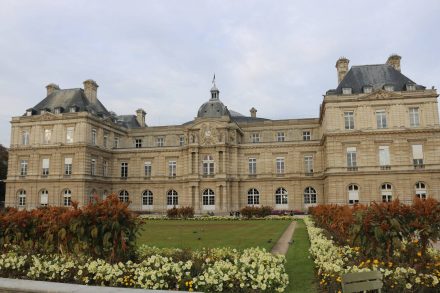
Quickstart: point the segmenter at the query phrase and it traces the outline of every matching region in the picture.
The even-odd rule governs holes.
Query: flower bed
[[[138,249],[136,262],[130,261],[111,264],[102,259],[96,259],[86,256],[52,254],[48,255],[36,254],[24,254],[17,248],[9,248],[7,252],[0,255],[0,277],[53,281],[93,285],[128,287],[151,289],[165,289],[191,291],[196,290],[207,292],[283,292],[288,283],[288,277],[284,270],[285,256],[273,255],[260,248],[252,248],[241,251],[226,248],[195,251],[176,249],[161,249],[147,246],[143,246]]]
[[[427,255],[425,259],[429,259],[430,261],[422,263],[419,255],[419,264],[415,266],[402,263],[395,263],[392,261],[385,261],[379,258],[369,258],[364,255],[361,248],[338,244],[329,237],[328,231],[317,227],[312,219],[304,218],[307,227],[311,244],[310,251],[315,263],[320,281],[321,287],[329,292],[341,292],[341,277],[344,273],[377,270],[381,271],[384,277],[384,285],[386,292],[439,292],[440,288],[439,282],[440,274],[440,255],[439,251],[432,249],[427,249]],[[395,251],[397,258],[401,254],[410,249],[411,246],[417,243],[407,242],[402,247],[403,251]]]
[[[160,215],[140,215],[139,217],[145,220],[173,220],[179,221],[177,220],[182,220],[189,221],[187,220],[196,221],[245,221],[252,220],[250,221],[257,220],[292,220],[296,219],[295,216],[283,215],[270,215],[263,218],[249,218],[251,219],[246,218],[230,216],[196,216],[192,218],[185,218],[187,219],[179,218],[170,218],[166,216]]]

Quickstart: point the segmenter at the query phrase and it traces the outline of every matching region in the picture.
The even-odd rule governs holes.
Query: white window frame
[[[215,192],[211,189],[207,188],[209,189],[205,189],[202,194],[202,204],[203,210],[215,210]]]
[[[173,189],[172,189],[167,192],[167,208],[179,207],[178,206],[178,192]]]
[[[65,189],[63,193],[63,205],[66,206],[71,206],[71,202],[72,194],[70,189]]]
[[[23,130],[22,133],[22,145],[29,145],[29,140],[30,134],[29,130]]]
[[[121,165],[121,178],[128,178],[128,162],[121,162],[120,167]]]
[[[180,137],[179,135],[179,146],[184,146],[185,142],[185,138],[182,134]]]
[[[67,127],[66,130],[66,143],[69,144],[70,144],[74,142],[74,127]]]
[[[114,137],[114,142],[113,147],[115,148],[119,148],[119,146],[120,138],[117,136]]]
[[[248,190],[247,197],[248,206],[259,206],[260,202],[260,195],[259,191],[255,188],[252,188]]]
[[[149,210],[153,208],[154,199],[153,194],[151,190],[144,190],[142,193],[141,201],[142,209],[145,210]]]
[[[164,137],[160,136],[161,137],[156,137],[156,146],[159,147],[164,147]]]
[[[420,125],[420,118],[419,107],[410,107],[409,109],[409,113],[410,127],[419,127]]]
[[[285,132],[281,131],[280,131],[278,132],[277,133],[277,142],[284,142],[285,140]]]
[[[52,129],[44,129],[44,144],[50,144],[52,139]]]
[[[346,154],[347,160],[347,168],[357,168],[357,152],[356,147],[348,147],[347,150]]]
[[[355,128],[354,117],[354,111],[345,111],[344,114],[344,126],[345,130],[353,130]]]
[[[393,189],[391,184],[389,183],[385,183],[381,185],[381,192],[382,202],[390,202],[392,201],[393,193]]]
[[[28,160],[22,159],[20,162],[20,176],[27,176],[28,170]]]
[[[286,189],[282,187],[278,188],[277,188],[275,192],[275,203],[277,208],[286,208],[288,205],[288,193]]]
[[[387,114],[385,110],[377,110],[375,114],[376,114],[376,118],[377,128],[379,129],[383,129],[388,128],[387,119]]]
[[[174,161],[169,161],[168,164],[168,174],[169,178],[175,178],[177,175],[177,161],[173,160]]]
[[[413,144],[412,147],[413,165],[416,167],[420,167],[424,165],[424,160],[423,145],[421,144]]]
[[[352,88],[342,88],[342,94],[345,95],[351,95],[352,93]]]
[[[18,196],[18,205],[19,207],[23,207],[26,206],[26,191],[22,189],[20,191],[19,189]]]
[[[144,177],[150,178],[152,175],[152,165],[151,161],[145,161],[144,164]]]
[[[382,169],[390,169],[386,167],[389,167],[390,165],[390,157],[389,146],[379,146],[379,165],[380,165]]]
[[[91,176],[95,176],[96,174],[96,159],[91,159],[91,166],[90,164],[91,168]]]
[[[65,157],[64,160],[64,175],[70,176],[71,174],[72,176],[72,167],[73,159],[70,157]]]
[[[417,181],[415,185],[415,193],[416,197],[423,199],[426,199],[427,197],[427,192],[426,183],[422,182],[423,181]]]
[[[252,133],[251,136],[251,142],[254,143],[259,143],[260,141],[260,133],[256,132],[254,133]]]
[[[304,141],[310,141],[311,139],[311,132],[310,130],[306,130],[302,132],[303,140]]]
[[[304,155],[304,163],[305,173],[307,174],[311,174],[315,171],[313,170],[314,160],[313,155]]]
[[[134,144],[135,144],[135,148],[142,148],[142,144],[143,142],[142,138],[136,138]]]
[[[284,157],[277,157],[276,160],[276,174],[284,174],[285,172],[285,161]]]
[[[202,169],[203,175],[208,176],[214,175],[215,173],[215,166],[213,157],[211,155],[207,155],[203,158],[202,163]]]
[[[249,158],[248,161],[248,167],[249,175],[256,175],[257,171],[257,159],[255,158]]]
[[[43,176],[47,176],[49,175],[50,167],[50,159],[48,158],[43,158],[42,161],[42,174]]]
[[[120,202],[129,202],[129,194],[127,190],[121,190],[119,193],[118,197]]]
[[[40,196],[40,205],[43,206],[48,206],[48,202],[49,194],[47,189],[42,189],[44,190],[41,190],[39,194]]]
[[[304,189],[304,203],[306,206],[309,205],[313,204],[312,205],[317,203],[317,193],[314,187],[309,186]]]
[[[354,204],[359,203],[359,186],[356,184],[350,184],[348,187],[348,203],[350,204]]]
[[[108,139],[109,135],[108,134],[104,134],[103,139],[103,144],[104,148],[108,148]]]

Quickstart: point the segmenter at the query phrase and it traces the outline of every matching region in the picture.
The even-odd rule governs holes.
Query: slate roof
[[[327,91],[327,94],[342,94],[342,88],[352,88],[352,93],[354,94],[363,93],[363,86],[372,86],[373,90],[382,89],[386,85],[394,85],[394,91],[406,91],[406,84],[415,84],[417,90],[422,90],[426,87],[417,84],[399,71],[387,64],[379,64],[377,65],[372,65],[352,66],[336,89]]]
[[[116,123],[124,127],[129,128],[139,128],[141,127],[138,122],[135,115],[121,115],[116,117]]]
[[[66,89],[56,90],[32,108],[38,112],[42,110],[49,109],[52,113],[56,107],[62,107],[66,113],[70,107],[75,106],[77,107],[79,112],[84,111],[95,113],[104,116],[111,116],[107,110],[101,102],[97,99],[97,103],[90,103],[85,94],[83,89],[77,88],[72,89]]]

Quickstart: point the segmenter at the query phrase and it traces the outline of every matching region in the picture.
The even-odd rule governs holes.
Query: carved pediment
[[[45,113],[45,114],[37,116],[35,116],[34,121],[49,121],[57,120],[61,119],[52,113],[48,112]]]
[[[386,91],[382,89],[379,89],[364,97],[361,99],[363,100],[367,99],[372,100],[379,100],[392,98],[399,97],[399,94],[398,94],[394,92]]]

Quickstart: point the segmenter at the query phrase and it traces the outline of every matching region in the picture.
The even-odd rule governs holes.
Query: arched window
[[[248,205],[258,205],[259,203],[259,191],[257,189],[253,188],[248,191]]]
[[[149,190],[145,190],[142,194],[142,206],[152,206],[153,204],[153,193]]]
[[[96,189],[92,189],[90,193],[88,198],[88,202],[95,202],[95,196],[97,196],[97,193]],[[127,200],[128,202],[128,199]]]
[[[215,204],[215,195],[214,191],[210,189],[205,189],[207,190],[204,190],[202,198],[203,206],[214,206]]]
[[[119,200],[122,202],[128,202],[129,200],[129,195],[128,191],[124,190],[122,190],[121,192],[120,190],[119,196]]]
[[[203,158],[203,175],[208,176],[210,175],[214,175],[214,160],[212,156],[210,155],[208,155]]]
[[[426,186],[424,182],[417,182],[415,185],[415,193],[417,197],[422,199],[426,199],[427,195],[427,191]]]
[[[383,184],[382,183],[381,189],[382,201],[384,202],[388,202],[392,201],[392,188],[391,184],[387,183]]]
[[[354,204],[359,202],[359,189],[358,185],[354,184],[350,184],[348,187],[348,198],[349,204]]]
[[[304,191],[304,204],[316,204],[317,200],[317,195],[316,190],[312,187],[306,187]]]
[[[19,190],[18,195],[18,206],[22,207],[26,205],[26,191],[24,190]]]
[[[64,190],[63,195],[63,202],[64,206],[71,206],[71,191],[69,189],[65,189],[67,190]]]
[[[178,194],[175,190],[171,189],[173,190],[169,190],[167,194],[167,205],[170,206],[177,206],[178,204]]]
[[[47,206],[48,204],[48,191],[45,189],[44,189],[40,191],[40,205],[43,206]]]
[[[278,188],[275,193],[275,199],[276,205],[287,205],[288,203],[288,194],[286,189],[282,188]]]
[[[108,195],[108,191],[106,190],[104,190],[102,194],[102,200],[105,200],[106,199]]]

